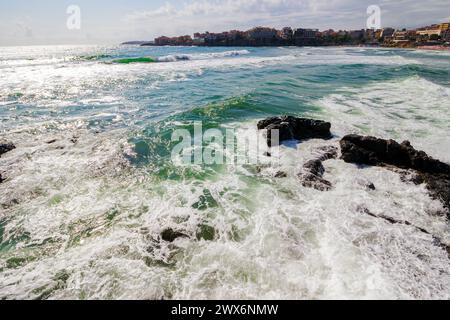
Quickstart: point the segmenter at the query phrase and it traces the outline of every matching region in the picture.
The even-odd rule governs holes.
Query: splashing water
[[[0,48],[0,106],[1,138],[14,142],[18,147],[0,158],[0,172],[5,180],[0,187],[0,299],[336,299],[450,299],[450,268],[448,254],[434,239],[450,245],[449,225],[442,204],[428,195],[425,186],[404,182],[398,173],[381,168],[360,168],[337,159],[325,161],[325,177],[334,186],[328,193],[302,187],[296,176],[305,162],[313,158],[322,146],[337,146],[340,136],[351,132],[409,141],[416,147],[448,163],[450,142],[450,64],[446,54],[405,50],[347,48],[253,48],[245,50],[225,48],[117,47],[57,47]],[[235,128],[252,140],[257,120],[280,113],[330,120],[335,137],[330,141],[315,140],[282,146],[278,167],[261,165],[178,166],[170,160],[172,130],[191,127],[193,121],[202,121],[205,128]],[[184,234],[172,243],[160,239],[161,232],[170,228]],[[365,212],[412,223],[392,225]],[[118,60],[138,62],[143,57],[153,57],[158,63],[111,63]],[[277,171],[286,172],[287,178],[274,178]],[[425,228],[430,234],[421,233],[418,228]]]

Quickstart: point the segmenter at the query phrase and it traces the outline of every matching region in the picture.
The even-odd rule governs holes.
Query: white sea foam
[[[3,159],[10,180],[6,181],[0,195],[1,203],[18,202],[3,214],[10,219],[4,233],[27,232],[36,249],[19,248],[15,254],[30,259],[24,266],[3,271],[0,283],[0,296],[13,298],[35,298],[48,289],[52,292],[51,298],[135,298],[139,299],[184,298],[305,299],[364,298],[371,299],[450,298],[448,287],[450,276],[447,253],[435,244],[432,236],[421,232],[413,226],[427,229],[431,234],[449,243],[449,228],[444,217],[429,215],[443,208],[441,204],[428,196],[424,187],[402,182],[398,174],[381,168],[361,169],[338,160],[327,160],[325,177],[335,186],[327,193],[301,187],[296,176],[304,162],[313,157],[318,147],[338,143],[312,140],[293,147],[282,147],[279,168],[263,168],[259,175],[245,166],[232,166],[212,179],[187,181],[156,181],[140,170],[129,166],[122,155],[128,147],[121,132],[93,136],[83,130],[60,136],[55,144],[47,145],[38,140],[15,137],[19,147]],[[190,238],[180,238],[172,244],[158,241],[159,232],[168,227],[185,232]],[[197,241],[195,235],[200,224],[208,224],[216,230],[216,241]],[[200,210],[192,208],[206,193],[217,202],[217,206]],[[366,215],[365,210],[409,222],[414,226],[390,224],[383,219]],[[273,170],[283,170],[289,174],[287,179],[273,179]],[[255,122],[235,124],[244,131],[253,132]],[[65,284],[59,288],[57,277],[62,272],[68,276]],[[74,133],[79,136],[76,145],[68,141]],[[364,186],[371,181],[377,190],[369,190]],[[4,263],[11,254],[0,259]]]
[[[11,67],[2,69],[4,77],[0,78],[0,100],[4,100],[9,96],[16,93],[23,93],[19,100],[20,102],[34,104],[37,100],[41,107],[57,108],[66,104],[77,103],[80,96],[88,95],[99,88],[107,90],[115,86],[135,85],[144,79],[148,84],[149,90],[159,88],[161,84],[176,81],[185,81],[195,77],[202,77],[205,70],[223,71],[260,68],[278,65],[310,65],[361,64],[402,65],[414,63],[416,61],[398,56],[391,57],[373,56],[355,56],[342,49],[327,50],[322,48],[312,48],[302,49],[284,50],[290,54],[278,56],[253,56],[247,50],[212,53],[182,55],[190,58],[173,63],[130,64],[123,65],[117,64],[108,64],[94,61],[46,64],[35,66],[24,66],[20,68]],[[230,56],[236,56],[232,59],[226,58]]]
[[[172,62],[190,60],[202,60],[218,58],[233,57],[250,54],[250,51],[246,50],[233,50],[235,51],[230,51],[210,53],[188,54],[169,55],[157,58],[158,62]]]
[[[333,184],[332,190],[324,192],[302,187],[297,177],[303,164],[317,155],[317,148],[328,145],[338,146],[338,138],[329,141],[313,140],[299,144],[289,143],[281,148],[281,162],[276,166],[230,165],[217,171],[190,168],[206,178],[166,179],[153,174],[148,167],[130,165],[128,158],[137,156],[127,138],[136,134],[125,129],[97,133],[86,130],[88,120],[124,116],[125,120],[142,112],[119,93],[121,87],[155,75],[150,84],[192,76],[202,70],[233,70],[268,66],[285,63],[301,64],[352,63],[379,63],[383,57],[353,58],[343,49],[332,50],[309,48],[284,50],[290,54],[277,57],[238,56],[231,59],[210,59],[139,65],[109,65],[89,62],[58,68],[47,66],[22,72],[8,71],[8,81],[1,79],[1,96],[21,91],[24,96],[16,99],[36,99],[38,108],[49,105],[55,108],[71,98],[82,106],[107,106],[100,110],[93,109],[84,115],[67,115],[63,120],[32,118],[21,127],[8,131],[1,136],[16,143],[17,148],[0,158],[3,181],[0,191],[0,218],[6,239],[25,237],[15,249],[0,253],[0,298],[103,299],[237,298],[252,299],[450,299],[450,271],[447,252],[435,243],[438,237],[442,243],[450,244],[448,220],[437,213],[443,209],[441,203],[430,198],[424,185],[403,182],[397,173],[381,168],[360,168],[337,159],[324,162],[325,178]],[[448,88],[417,77],[351,88],[343,88],[314,103],[323,111],[314,114],[332,122],[335,135],[356,132],[398,139],[409,138],[414,145],[443,160],[448,161]],[[159,239],[160,232],[169,227],[188,235],[170,244]],[[255,121],[226,124],[243,130],[242,135],[254,140]],[[197,240],[200,225],[209,225],[215,229],[215,241]],[[102,86],[116,88],[114,92],[99,98],[91,90]],[[384,219],[371,216],[368,212],[410,222],[411,225],[389,223]],[[274,179],[276,171],[285,171],[288,178]],[[407,59],[396,59],[397,64],[412,63]],[[367,189],[368,183],[374,183],[376,190]],[[315,57],[298,55],[303,50]],[[209,206],[198,204],[209,199]],[[423,233],[418,228],[425,228],[430,234]]]
[[[450,162],[450,156],[448,152],[448,146],[450,146],[450,89],[418,77],[382,82],[359,88],[343,88],[337,93],[325,97],[318,103],[325,111],[324,117],[328,119],[333,123],[336,133],[340,135],[354,132],[401,140],[410,140],[414,146],[424,150],[431,155],[442,160]]]

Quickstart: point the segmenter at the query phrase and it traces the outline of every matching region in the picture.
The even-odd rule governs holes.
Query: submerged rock
[[[450,221],[450,175],[442,174],[429,174],[425,173],[421,175],[423,180],[426,184],[429,191],[433,197],[433,198],[441,200],[447,209],[447,217]]]
[[[428,189],[433,197],[442,201],[445,207],[450,210],[450,165],[447,164],[428,156],[424,151],[418,151],[411,146],[410,142],[406,141],[400,144],[393,140],[384,140],[369,136],[347,135],[340,141],[342,158],[345,162],[352,163],[379,166],[383,166],[388,165],[403,169],[411,169],[418,172],[415,176],[413,182],[417,184],[426,183]]]
[[[198,240],[213,241],[215,238],[216,230],[211,226],[205,224],[201,224],[203,225],[200,225],[198,230],[196,236]]]
[[[311,188],[315,189],[319,191],[329,191],[332,187],[332,183],[327,180],[326,180],[321,177],[308,173],[303,173],[298,175],[301,180],[302,186],[306,187],[307,188]]]
[[[317,176],[321,176],[324,174],[325,170],[323,166],[322,161],[318,160],[313,160],[306,162],[303,167],[305,169],[310,173]]]
[[[277,171],[274,176],[276,178],[285,178],[287,177],[287,173],[283,171]]]
[[[272,135],[272,130],[279,130],[279,142],[295,139],[298,140],[318,138],[325,139],[330,139],[332,136],[330,131],[331,127],[330,123],[319,120],[300,118],[289,116],[285,116],[281,117],[274,117],[263,120],[258,123],[258,130],[267,130],[267,142],[268,146],[272,146]]]
[[[450,246],[448,245],[439,237],[430,233],[430,232],[423,228],[415,225],[406,220],[400,220],[384,215],[375,214],[371,212],[366,208],[359,208],[359,212],[360,211],[372,217],[382,219],[386,221],[386,222],[394,225],[397,224],[403,225],[415,228],[417,230],[427,235],[431,235],[433,239],[433,244],[438,247],[439,247],[447,252],[448,257],[450,258]]]
[[[336,158],[337,156],[337,148],[333,146],[327,146],[319,149],[323,154],[319,156],[319,158],[306,162],[303,167],[301,172],[298,176],[303,186],[309,188],[313,188],[320,191],[329,191],[332,187],[332,183],[322,178],[325,172],[323,164],[324,161]]]
[[[10,143],[0,143],[0,156],[1,156],[6,153],[16,148],[14,144]]]
[[[180,232],[174,230],[170,228],[169,228],[163,231],[162,230],[161,237],[164,241],[171,242],[175,241],[177,238],[186,237],[188,236]]]
[[[366,188],[373,191],[377,189],[376,188],[374,184],[372,183],[370,183],[366,185]]]
[[[325,146],[318,148],[318,152],[322,152],[322,154],[319,158],[319,160],[323,162],[324,161],[332,159],[336,159],[338,155],[338,148],[334,146]]]

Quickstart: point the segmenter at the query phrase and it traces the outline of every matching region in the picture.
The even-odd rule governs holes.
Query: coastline
[[[450,51],[450,47],[446,46],[420,46],[415,48],[415,49],[422,50],[441,51]]]
[[[134,44],[129,42],[125,42],[120,45],[127,46],[152,47],[186,47],[209,48],[250,48],[291,47],[297,48],[308,47],[333,48],[340,48],[344,47],[357,48],[375,48],[398,49],[424,50],[435,51],[450,51],[450,46],[439,45],[423,46],[395,46],[379,44],[358,44],[326,45],[309,45],[305,46],[293,45],[188,45],[184,46],[180,45],[164,45],[164,46],[153,44]]]

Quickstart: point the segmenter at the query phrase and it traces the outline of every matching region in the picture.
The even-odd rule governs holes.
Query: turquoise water
[[[0,190],[0,298],[125,298],[148,299],[174,298],[313,299],[342,298],[449,298],[450,271],[446,252],[432,244],[434,240],[407,226],[391,225],[360,213],[365,209],[415,223],[450,243],[448,222],[438,214],[443,205],[428,196],[424,187],[406,183],[394,172],[378,168],[360,169],[337,160],[326,161],[326,178],[333,183],[333,190],[325,193],[301,187],[296,176],[304,162],[312,158],[321,145],[338,145],[339,136],[352,132],[406,140],[435,157],[450,163],[450,54],[446,52],[361,48],[246,48],[142,47],[52,47],[0,47],[0,138],[13,141],[18,148],[0,159],[2,176],[7,177]],[[171,160],[172,131],[181,128],[192,130],[193,121],[201,121],[204,128],[234,129],[252,141],[256,122],[266,116],[289,114],[331,121],[335,138],[330,141],[314,140],[282,147],[282,161],[274,168],[266,164],[180,165]],[[160,231],[170,227],[189,235],[170,244],[159,240]],[[273,178],[279,169],[289,174],[285,179]],[[374,192],[363,187],[368,180],[378,187]]]

